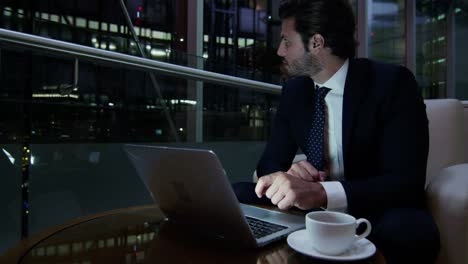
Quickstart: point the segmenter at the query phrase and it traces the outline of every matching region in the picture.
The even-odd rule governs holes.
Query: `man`
[[[284,86],[272,133],[257,168],[257,173],[260,177],[255,189],[257,197],[265,196],[281,209],[295,207],[306,210],[314,208],[343,211],[358,217],[368,218],[373,223],[373,230],[369,238],[376,244],[388,263],[402,263],[414,261],[418,263],[433,263],[439,250],[439,236],[437,228],[431,216],[425,208],[425,178],[428,149],[428,123],[424,103],[413,74],[404,67],[374,62],[366,59],[355,59],[355,43],[354,38],[355,22],[352,10],[347,0],[289,0],[282,3],[279,14],[282,20],[281,41],[277,54],[282,58],[290,78]],[[299,149],[306,154],[307,160],[290,165]]]

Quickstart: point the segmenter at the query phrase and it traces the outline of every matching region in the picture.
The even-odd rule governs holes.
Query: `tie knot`
[[[325,98],[325,97],[327,94],[331,89],[326,87],[319,87],[317,84],[316,86],[316,91],[317,95],[321,97],[321,98]]]

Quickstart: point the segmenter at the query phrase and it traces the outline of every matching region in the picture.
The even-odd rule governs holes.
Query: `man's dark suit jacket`
[[[341,182],[346,193],[349,213],[360,216],[365,216],[392,208],[423,207],[425,198],[424,190],[428,148],[428,122],[424,103],[413,74],[404,67],[380,63],[365,59],[350,59],[344,90],[342,121],[342,133],[344,168],[344,176],[345,180]],[[257,174],[261,176],[279,171],[288,171],[298,148],[304,149],[308,132],[310,128],[313,108],[311,102],[314,95],[314,82],[305,76],[291,79],[284,85],[280,103],[275,119],[271,135],[257,168]]]

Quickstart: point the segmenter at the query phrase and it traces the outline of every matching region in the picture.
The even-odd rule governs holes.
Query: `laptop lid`
[[[245,205],[240,205],[232,189],[222,165],[214,152],[207,150],[175,148],[139,145],[125,145],[125,149],[129,157],[153,198],[170,220],[185,225],[190,225],[208,235],[229,240],[239,241],[250,246],[260,246],[285,236],[293,231],[304,227],[304,218],[264,209],[260,209]],[[244,211],[248,211],[253,218],[268,218],[271,222],[280,224],[289,227],[277,234],[259,239],[254,238],[244,216]]]

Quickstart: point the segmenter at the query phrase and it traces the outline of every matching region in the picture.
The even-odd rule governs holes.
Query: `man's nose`
[[[282,43],[281,43],[278,48],[277,51],[277,55],[281,57],[284,57],[285,55],[285,53],[284,48]]]

